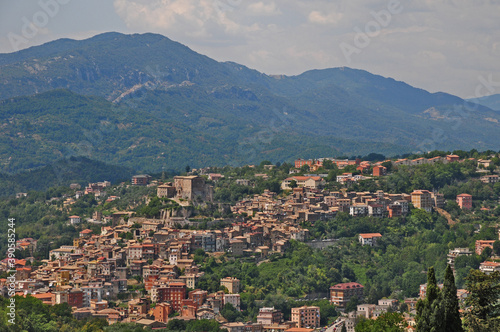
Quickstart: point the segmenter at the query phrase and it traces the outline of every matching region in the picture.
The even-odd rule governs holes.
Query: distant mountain
[[[468,99],[469,102],[475,103],[492,109],[498,111],[500,111],[500,94],[493,94],[495,95],[484,96],[486,97]]]
[[[358,155],[376,152],[390,155],[413,151],[425,151],[435,149],[500,149],[500,113],[444,93],[430,93],[407,84],[359,70],[347,68],[312,70],[297,76],[269,76],[232,62],[217,62],[163,36],[154,34],[132,35],[107,33],[82,41],[63,39],[10,54],[0,54],[0,119],[0,162],[2,171],[11,172],[39,167],[59,158],[78,155],[146,171],[158,171],[164,168],[181,169],[186,165],[197,166],[255,163],[265,159],[277,162],[303,157]]]
[[[0,122],[3,126],[0,136],[0,163],[4,172],[13,172],[40,167],[58,159],[74,156],[82,156],[147,172],[184,169],[187,164],[193,167],[212,165],[220,166],[259,162],[263,159],[290,160],[298,156],[313,157],[319,155],[341,154],[347,150],[356,151],[360,154],[368,154],[372,148],[383,153],[405,150],[397,145],[370,141],[341,139],[325,136],[320,137],[294,131],[294,121],[279,120],[283,114],[271,112],[266,118],[259,102],[245,99],[232,114],[218,111],[216,107],[219,94],[211,95],[186,88],[173,90],[174,97],[165,91],[156,91],[128,101],[143,100],[139,106],[126,103],[114,104],[101,97],[83,96],[67,90],[54,90],[33,96],[13,98],[0,102]],[[186,100],[177,106],[180,99]]]

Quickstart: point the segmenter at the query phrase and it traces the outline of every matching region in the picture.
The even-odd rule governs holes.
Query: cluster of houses
[[[231,303],[236,310],[240,310],[240,281],[232,277],[222,278],[220,284],[223,290],[210,294],[206,290],[197,289],[197,283],[203,275],[192,258],[192,253],[199,248],[217,257],[218,252],[230,251],[234,256],[258,253],[258,257],[265,257],[273,252],[284,252],[290,238],[298,229],[268,220],[256,218],[248,223],[235,223],[223,230],[203,231],[172,229],[159,224],[152,228],[150,223],[144,223],[140,227],[132,220],[123,225],[101,227],[101,234],[95,234],[89,229],[82,230],[71,246],[65,246],[49,251],[50,258],[37,267],[29,265],[25,259],[15,261],[17,294],[23,296],[29,294],[50,305],[68,303],[72,308],[75,318],[98,317],[105,318],[110,324],[118,322],[134,322],[152,327],[164,327],[173,313],[178,313],[177,319],[217,319],[231,331],[242,331],[250,326],[252,331],[273,331],[278,324],[282,330],[299,331],[319,327],[319,307],[293,308],[291,322],[284,322],[272,313],[270,321],[268,308],[261,309],[257,323],[229,323],[219,313],[225,304]],[[109,301],[115,301],[126,292],[131,292],[133,299],[126,302],[127,306],[109,307]],[[36,242],[31,239],[21,239],[17,245],[34,249]],[[134,289],[133,277],[142,280],[146,294]],[[6,279],[1,279],[0,284],[2,291],[6,292]],[[1,262],[1,269],[8,270],[7,263]]]
[[[301,159],[297,159],[294,164],[295,168],[299,169],[305,165],[308,165],[311,170],[315,171],[324,166],[325,161],[330,161],[340,169],[342,169],[348,166],[356,166],[359,171],[374,166],[379,166],[385,162],[389,162],[396,166],[402,165],[409,166],[414,166],[428,164],[458,162],[460,161],[460,157],[456,155],[447,155],[446,157],[436,156],[438,157],[430,158],[404,159],[392,160],[387,160],[380,162],[372,163],[368,161],[363,161],[360,159],[351,160],[345,159],[325,158],[311,159],[307,160]],[[488,160],[483,160],[479,159],[478,163],[486,167],[492,162]]]
[[[443,195],[425,190],[417,190],[409,194],[389,194],[380,190],[375,192],[349,192],[345,189],[341,191],[329,191],[304,186],[294,188],[288,196],[278,196],[274,193],[267,191],[260,195],[255,195],[251,198],[243,199],[232,207],[234,213],[245,215],[250,215],[260,218],[264,217],[277,219],[278,221],[296,225],[304,221],[326,220],[333,217],[339,212],[347,212],[353,216],[394,217],[405,215],[409,212],[409,206],[410,202],[417,208],[431,211],[433,207],[443,208],[445,201]]]
[[[23,296],[30,294],[48,304],[68,303],[74,309],[73,313],[78,319],[92,316],[105,318],[109,323],[122,322],[135,322],[152,327],[163,327],[173,313],[178,313],[178,319],[217,319],[222,323],[227,323],[230,331],[241,328],[226,321],[218,314],[225,304],[230,303],[238,310],[240,309],[239,280],[230,277],[220,280],[224,290],[209,295],[205,290],[197,289],[197,284],[203,275],[191,256],[199,248],[215,257],[225,252],[235,256],[252,255],[259,259],[264,259],[273,253],[282,253],[288,248],[290,239],[300,237],[301,229],[293,225],[280,222],[275,218],[257,215],[247,222],[235,222],[228,227],[217,230],[187,230],[170,227],[164,219],[129,218],[129,213],[117,213],[118,219],[113,219],[113,226],[102,226],[99,234],[94,234],[91,229],[83,229],[73,243],[50,251],[49,258],[37,267],[27,264],[26,260],[15,260],[17,294]],[[201,192],[207,199],[205,183],[197,183],[198,177],[176,177],[175,196],[196,199]],[[132,292],[132,300],[127,301],[127,306],[109,308],[109,301],[115,301],[128,292]],[[35,251],[37,242],[30,238],[19,240],[17,244],[20,249]],[[144,283],[145,294],[134,288],[134,277]],[[300,318],[300,322],[280,324],[289,328],[302,328],[304,319]],[[264,331],[266,325],[258,324],[251,331]],[[82,221],[80,217],[72,215],[71,219],[76,225]],[[6,279],[0,281],[1,291],[6,292]],[[8,267],[6,261],[0,263],[0,269],[7,271]],[[166,186],[159,185],[158,194],[162,196]],[[276,194],[266,192],[270,197]],[[166,195],[170,195],[168,187]]]
[[[260,261],[273,254],[283,254],[288,248],[291,240],[308,241],[309,231],[299,226],[301,222],[331,219],[339,212],[346,212],[353,216],[392,217],[405,216],[409,211],[410,203],[416,208],[430,211],[434,208],[442,208],[445,202],[443,195],[425,190],[416,190],[409,194],[390,194],[379,190],[375,192],[333,191],[324,190],[324,176],[293,176],[283,181],[281,188],[291,190],[288,195],[282,196],[268,190],[240,201],[230,208],[233,213],[244,217],[224,228],[215,230],[180,229],[176,226],[194,224],[185,216],[181,217],[163,213],[159,219],[133,217],[130,211],[119,211],[105,217],[99,212],[94,213],[93,221],[111,222],[111,226],[103,226],[97,235],[90,229],[83,229],[73,243],[50,251],[49,258],[39,266],[33,266],[24,259],[15,261],[16,293],[22,296],[31,295],[50,305],[69,303],[76,318],[103,317],[111,324],[118,322],[133,322],[154,328],[163,328],[175,312],[175,319],[216,319],[231,332],[287,331],[292,332],[308,331],[320,327],[320,309],[314,306],[291,308],[291,321],[285,322],[282,313],[274,308],[261,308],[256,323],[228,322],[220,313],[225,304],[230,303],[236,310],[240,310],[241,281],[230,276],[220,280],[221,290],[213,293],[197,288],[204,274],[194,260],[193,254],[199,248],[216,259],[225,252],[235,257],[251,256]],[[175,176],[173,182],[157,184],[157,197],[173,199],[182,205],[213,200],[213,187],[205,182],[204,178],[196,175]],[[342,317],[336,324],[345,325],[348,331],[354,331],[356,317],[376,318],[382,313],[399,306],[398,300],[384,299],[377,304],[360,304],[355,312]],[[334,285],[330,288],[330,302],[342,311],[353,297],[363,298],[363,285],[353,282]],[[358,160],[328,159],[339,168],[353,165],[362,170],[372,168],[374,177],[384,175],[387,169],[379,163],[374,165]],[[458,161],[458,156],[394,160],[393,165],[415,165],[440,162],[444,163]],[[110,183],[106,181],[90,184],[77,194],[104,195]],[[26,238],[16,242],[16,248],[32,254],[37,249],[37,240]],[[362,245],[375,246],[382,235],[378,233],[364,233],[357,237]],[[322,167],[326,159],[300,160],[294,162],[297,169],[307,164],[311,169]],[[448,261],[453,268],[455,257],[473,254],[469,249],[457,248],[449,252]],[[467,194],[457,195],[457,202],[461,209],[472,209],[472,196]],[[137,175],[132,178],[132,185],[140,186],[151,185],[151,175]],[[362,180],[367,177],[345,173],[337,177],[337,182],[346,183]],[[482,263],[480,269],[487,273],[500,270],[500,263],[487,261]],[[493,248],[493,241],[477,240],[475,252],[479,254],[487,247]],[[498,175],[484,175],[480,180],[491,184],[498,181]],[[69,224],[79,225],[83,220],[79,216],[70,216]],[[6,279],[0,279],[0,293],[7,294]],[[215,182],[223,178],[220,174],[210,173],[210,180]],[[10,269],[5,260],[0,263],[1,272]],[[124,301],[125,305],[110,307],[109,302]],[[416,301],[408,298],[407,305],[413,309]],[[249,180],[241,179],[238,184],[249,185]],[[425,285],[421,285],[421,295],[425,296]],[[408,325],[413,325],[412,318],[408,316]],[[145,289],[137,288],[140,283]]]

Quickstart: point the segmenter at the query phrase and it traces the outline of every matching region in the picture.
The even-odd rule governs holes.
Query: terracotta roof
[[[366,238],[381,237],[383,236],[379,233],[365,233],[363,234],[359,234],[359,236],[366,239]]]
[[[347,283],[343,283],[337,284],[333,286],[330,287],[330,289],[346,289],[359,288],[363,288],[364,286],[358,283],[354,282],[351,282]]]

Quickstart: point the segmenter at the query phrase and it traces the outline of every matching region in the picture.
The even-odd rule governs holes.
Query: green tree
[[[447,265],[442,293],[443,302],[444,308],[444,324],[446,332],[462,332],[463,330],[462,323],[459,312],[459,305],[457,295],[457,289],[455,283],[455,279],[450,265]]]
[[[107,332],[140,332],[144,331],[144,327],[140,325],[133,323],[117,323],[106,327],[104,327],[104,331]],[[90,329],[89,332],[91,331]]]
[[[242,315],[232,304],[228,303],[226,303],[220,312],[222,316],[228,320],[229,322],[233,322],[242,317]]]
[[[201,320],[192,320],[187,323],[186,331],[191,332],[217,332],[222,330],[218,327],[221,325],[216,321],[214,320],[208,320],[205,319]]]
[[[417,301],[417,314],[416,318],[417,328],[416,327],[417,332],[443,331],[440,329],[436,329],[441,322],[438,320],[442,319],[442,308],[439,289],[436,282],[434,267],[428,268],[427,282],[426,299]]]
[[[377,332],[381,331],[388,332],[404,332],[404,318],[402,314],[392,312],[388,312],[381,315],[375,320],[364,319],[356,325],[355,330],[357,332]]]
[[[344,323],[342,326],[341,332],[347,332],[346,324]]]
[[[298,185],[296,181],[297,180],[293,180],[291,181],[290,182],[289,187],[292,188],[292,189],[297,187]]]
[[[500,256],[500,241],[498,240],[493,243],[493,252],[496,254],[494,255]]]
[[[466,278],[466,288],[469,293],[465,303],[470,307],[465,316],[464,325],[471,331],[478,332],[497,331],[500,327],[500,305],[497,303],[500,295],[500,272],[495,272],[489,275],[477,270],[471,270],[469,274]]]
[[[166,327],[167,331],[185,331],[187,327],[187,322],[183,320],[177,319],[169,319],[169,320]]]

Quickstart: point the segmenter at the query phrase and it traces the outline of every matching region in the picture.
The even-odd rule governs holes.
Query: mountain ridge
[[[66,151],[95,140],[93,136],[106,137],[113,143],[91,144],[95,155],[82,154],[99,160],[120,163],[138,170],[157,171],[166,165],[179,169],[189,163],[193,166],[253,163],[266,159],[284,161],[299,157],[358,155],[371,152],[379,152],[389,155],[438,149],[500,149],[500,113],[446,93],[432,93],[393,79],[346,67],[310,70],[295,76],[270,76],[234,62],[218,62],[166,37],[152,33],[128,35],[117,33],[105,33],[82,41],[60,40],[11,54],[0,54],[0,123],[4,123],[4,133],[0,133],[0,159],[3,171],[10,172],[42,166],[53,158],[69,155]],[[35,117],[36,111],[45,118],[44,123]],[[67,138],[49,131],[66,133]],[[64,89],[74,94],[63,93],[58,89]],[[106,132],[110,127],[115,138]],[[32,151],[36,145],[41,151]],[[9,159],[14,154],[16,162]],[[79,119],[87,116],[86,122]]]

